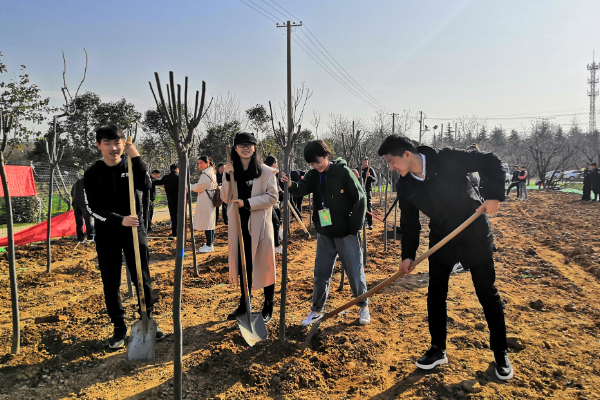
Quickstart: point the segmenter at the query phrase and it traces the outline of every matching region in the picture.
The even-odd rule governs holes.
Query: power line
[[[481,119],[496,120],[522,120],[534,118],[545,118],[562,117],[580,115],[587,115],[587,113],[570,113],[572,114],[552,115],[534,115],[519,117],[477,117]],[[463,117],[450,117],[446,118],[438,117],[428,117],[428,119],[437,120],[455,120]]]
[[[262,15],[266,18],[270,20],[275,23],[278,23],[279,21],[274,20],[268,16],[250,5],[243,0],[238,0],[249,7],[255,11]]]
[[[271,13],[263,8],[259,5],[254,2],[255,1],[250,0],[246,0],[253,4],[257,7],[264,11],[264,12],[268,14],[277,20],[280,18],[276,16]]]

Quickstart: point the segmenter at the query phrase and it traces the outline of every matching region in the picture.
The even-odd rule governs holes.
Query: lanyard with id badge
[[[322,174],[319,175],[322,193],[322,209],[318,211],[319,218],[321,227],[331,226],[332,225],[331,214],[329,209],[325,207],[324,198],[324,190],[321,179],[322,179]],[[327,175],[325,175],[325,183],[327,180]]]

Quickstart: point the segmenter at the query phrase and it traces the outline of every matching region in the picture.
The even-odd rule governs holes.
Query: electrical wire
[[[272,22],[279,23],[278,21],[274,20],[250,5],[243,0],[238,0],[249,7],[255,11],[262,15],[266,18],[272,21]]]

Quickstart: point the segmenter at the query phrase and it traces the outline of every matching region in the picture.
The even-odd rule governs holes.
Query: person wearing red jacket
[[[519,185],[518,190],[520,194],[520,199],[518,196],[517,199],[518,200],[528,201],[528,195],[526,187],[527,185],[527,178],[528,174],[524,167],[521,167],[521,171],[519,173],[518,177],[519,181]]]

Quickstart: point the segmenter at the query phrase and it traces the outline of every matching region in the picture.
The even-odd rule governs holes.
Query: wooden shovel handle
[[[404,270],[402,269],[370,290],[347,303],[328,313],[321,319],[324,320],[334,316],[378,292],[392,283],[397,279],[405,274]],[[445,244],[456,236],[461,232],[481,215],[484,211],[476,211],[476,212],[452,232],[439,242],[411,263],[411,266],[416,266],[429,257]]]
[[[142,317],[143,321],[147,318],[145,297],[143,285],[143,277],[141,267],[141,263],[138,233],[138,227],[132,227],[133,241],[136,268],[138,292]],[[130,215],[136,215],[134,180],[131,158],[128,155],[128,177],[129,189],[130,211]],[[132,142],[132,138],[130,135],[127,140],[128,142]]]
[[[238,236],[241,260],[243,288],[244,292],[244,298],[249,296],[248,284],[247,279],[247,272],[244,243],[243,234],[241,225],[241,221],[239,213],[239,206],[237,202],[238,198],[237,187],[234,175],[234,173],[229,173],[230,181],[230,188],[234,202],[234,214]],[[230,150],[230,146],[226,146],[227,161],[230,165],[232,163]]]

